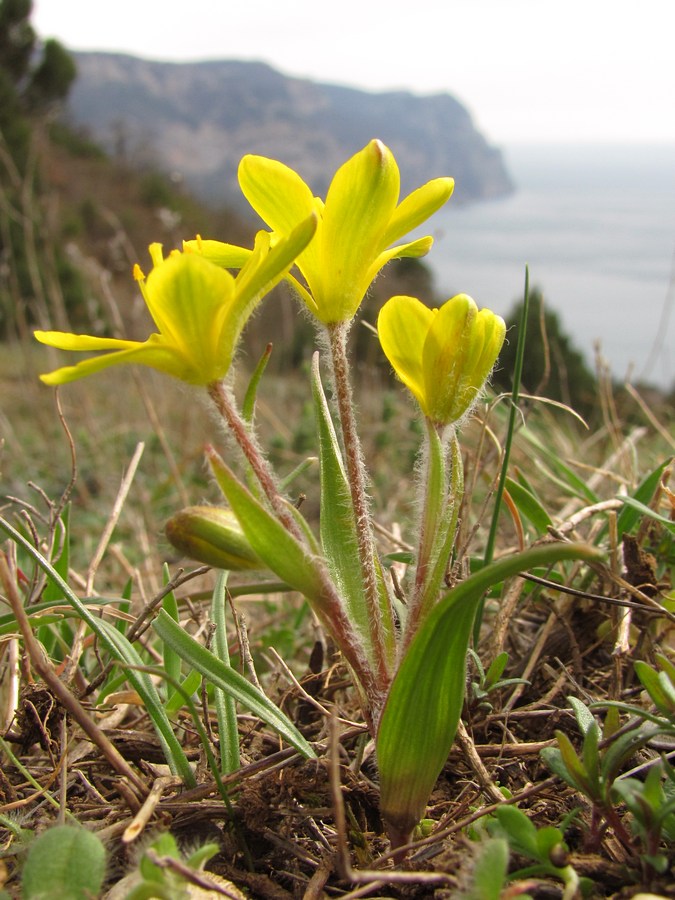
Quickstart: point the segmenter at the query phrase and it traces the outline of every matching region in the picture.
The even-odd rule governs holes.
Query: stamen
[[[162,243],[155,242],[149,245],[149,253],[151,257],[154,267],[159,266],[163,262]]]

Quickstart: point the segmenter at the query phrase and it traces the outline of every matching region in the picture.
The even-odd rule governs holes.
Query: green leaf
[[[202,678],[201,674],[193,670],[186,677],[180,684],[182,690],[174,689],[168,698],[164,706],[167,716],[171,717],[177,713],[184,706],[184,694],[191,698],[199,689],[202,682]]]
[[[585,736],[589,730],[597,724],[591,711],[583,702],[570,695],[567,699],[574,712],[575,716],[580,732]]]
[[[600,555],[593,548],[578,544],[549,543],[487,565],[451,590],[430,613],[411,642],[390,688],[380,721],[376,742],[381,788],[381,809],[392,834],[408,835],[421,817],[434,784],[446,760],[454,738],[465,695],[467,649],[476,610],[484,594],[493,584],[539,565],[545,565],[568,559],[595,559]]]
[[[560,868],[553,865],[550,861],[551,850],[563,843],[563,836],[559,828],[552,826],[543,826],[537,830],[536,836],[539,858],[542,862],[545,861],[551,865],[554,870]]]
[[[201,673],[206,680],[231,696],[238,702],[273,728],[292,746],[307,758],[314,758],[315,754],[312,748],[286,716],[265,695],[229,666],[224,663],[187,633],[162,610],[153,624],[153,628],[163,641],[170,644],[185,662]]]
[[[575,789],[579,789],[576,781],[571,777],[561,752],[559,748],[553,747],[545,747],[540,752],[540,757],[546,766],[550,769],[552,773],[560,778]]]
[[[657,653],[655,656],[657,663],[659,669],[665,673],[672,684],[675,685],[675,665],[664,655]]]
[[[55,530],[56,546],[52,548],[52,554],[50,558],[53,568],[64,580],[68,580],[70,559],[70,514],[71,506],[69,502],[65,507],[59,520],[60,527]],[[50,580],[45,587],[42,596],[43,601],[60,600],[62,596],[57,584]]]
[[[525,812],[512,805],[505,805],[497,808],[495,814],[501,830],[506,836],[510,846],[515,852],[532,859],[540,861],[539,850],[537,839],[537,829]]]
[[[531,522],[539,534],[546,534],[549,526],[553,524],[549,514],[534,494],[517,482],[507,476],[505,487],[513,500],[520,513]]]
[[[488,690],[493,687],[500,679],[509,660],[509,653],[503,650],[492,662],[489,667],[485,676],[485,688]]]
[[[246,422],[251,423],[253,420],[255,409],[255,404],[259,385],[272,353],[272,345],[268,344],[256,366],[248,385],[242,406],[242,416]]]
[[[484,842],[478,853],[474,863],[472,883],[466,900],[500,900],[508,869],[509,853],[508,843],[504,838],[495,837]]]
[[[673,535],[675,535],[675,522],[656,512],[643,503],[632,497],[619,496],[616,498],[624,504],[624,509],[629,508],[633,511],[637,512],[639,516],[645,516],[654,520],[661,524]]]
[[[106,851],[98,837],[83,828],[62,825],[49,828],[31,843],[22,872],[22,896],[27,900],[86,900],[100,895],[106,867]]]
[[[628,759],[630,759],[640,747],[644,746],[659,732],[659,728],[649,728],[642,725],[622,735],[611,743],[604,753],[601,764],[603,779],[607,785],[611,785]],[[629,711],[635,713],[634,708]]]
[[[631,499],[640,506],[627,502],[627,498],[621,497],[626,503],[617,518],[617,532],[619,536],[632,532],[640,520],[642,509],[647,508],[657,489],[666,468],[673,461],[670,457],[652,471],[641,483],[633,494]]]
[[[666,672],[658,673],[645,662],[639,660],[634,663],[635,671],[641,683],[649,695],[651,700],[660,712],[667,716],[672,716],[675,712],[675,689]]]
[[[547,472],[544,466],[538,464],[553,482],[575,496],[583,498],[591,504],[599,502],[600,498],[574,471],[561,460],[559,455],[544,444],[526,425],[520,432],[520,436],[537,449],[540,454],[546,459],[553,472],[557,473],[558,478]]]
[[[582,748],[582,757],[585,770],[593,791],[593,796],[599,796],[601,791],[600,784],[599,753],[598,746],[599,744],[600,732],[598,725],[594,721],[593,726],[589,727],[584,737]]]
[[[563,776],[567,782],[593,800],[593,795],[591,786],[586,769],[582,761],[576,752],[570,740],[565,733],[556,729],[555,733],[561,756],[567,772],[566,776]]]
[[[322,598],[322,584],[317,568],[303,547],[284,527],[238,480],[231,470],[213,449],[209,448],[207,455],[217,481],[235,514],[252,549],[268,567],[291,587],[319,605]]]
[[[370,660],[374,659],[368,609],[359,556],[358,541],[351,493],[344,464],[320,378],[318,354],[314,354],[312,365],[312,389],[320,452],[320,479],[321,501],[320,531],[322,547],[331,576],[345,602],[347,613],[368,652]]]
[[[79,613],[69,605],[68,600],[64,598],[60,590],[58,599],[47,602],[42,602],[29,607],[26,610],[29,621],[34,629],[52,624],[64,618],[79,617]],[[11,613],[0,616],[0,637],[17,633],[16,618]],[[83,602],[89,607],[104,607],[110,604],[111,600],[107,598],[86,598]]]

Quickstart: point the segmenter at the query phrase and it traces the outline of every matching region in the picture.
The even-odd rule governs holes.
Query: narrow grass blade
[[[266,346],[265,350],[260,358],[252,375],[247,388],[242,406],[242,415],[245,421],[251,423],[254,416],[257,393],[259,385],[272,353],[272,345],[271,343]]]
[[[46,558],[41,554],[37,548],[9,523],[4,518],[0,517],[0,528],[17,544],[25,550],[45,573],[50,580],[58,587],[59,593],[76,611],[80,618],[86,622],[92,631],[100,637],[108,649],[112,649],[110,643],[99,627],[101,620],[90,611]]]
[[[668,458],[649,474],[641,483],[632,495],[634,501],[645,506],[649,504],[654,496],[665,470],[672,462],[672,458]],[[642,510],[632,504],[627,503],[617,517],[617,532],[619,536],[625,533],[631,533],[641,518]]]
[[[166,713],[170,717],[177,714],[184,704],[186,696],[191,698],[199,689],[202,682],[202,678],[201,674],[193,670],[187,675],[183,681],[178,683],[180,689],[176,688],[170,693],[167,701],[164,705]],[[167,678],[167,684],[171,685]]]
[[[484,555],[484,565],[489,566],[493,560],[499,522],[506,483],[512,445],[515,431],[525,351],[527,325],[529,314],[530,299],[529,286],[529,268],[526,265],[523,306],[518,335],[509,417],[499,480],[495,494],[494,507]],[[476,612],[474,630],[474,641],[477,645],[483,613],[483,602],[481,598]]]
[[[131,643],[117,629],[114,625],[94,615],[35,547],[5,520],[0,517],[0,528],[4,531],[29,554],[58,588],[64,598],[99,638],[105,647],[122,665],[143,666],[143,661]],[[129,680],[142,698],[151,717],[171,769],[182,778],[188,786],[194,786],[196,782],[186,757],[176,737],[154,686],[148,677],[141,678],[138,673],[128,670]]]
[[[63,597],[47,602],[43,602],[32,606],[26,610],[29,620],[34,628],[50,625],[65,618],[79,617],[79,613],[72,609],[71,605],[64,606]],[[13,614],[0,615],[0,637],[16,633],[16,620]],[[84,601],[88,607],[107,607],[111,601],[103,598],[89,598]]]
[[[513,376],[513,384],[507,432],[504,448],[501,471],[495,497],[495,504],[485,551],[484,560],[485,565],[489,565],[493,559],[502,499],[510,459],[510,455],[515,429],[525,351],[526,335],[530,301],[529,286],[529,269],[526,265],[525,275],[524,298],[521,319],[519,325],[515,364]],[[480,615],[476,624],[480,624]]]
[[[550,565],[562,560],[598,558],[600,554],[588,545],[550,543],[498,561],[470,576],[448,593],[430,613],[413,639],[392,683],[380,721],[376,742],[381,788],[381,808],[394,842],[405,839],[422,816],[428,798],[447,757],[454,738],[465,695],[467,649],[477,608],[485,592],[496,583],[537,566]]]
[[[291,722],[267,697],[233,669],[225,664],[188,634],[162,610],[152,626],[161,639],[170,644],[185,662],[201,673],[206,680],[227,693],[277,731],[277,733],[306,758],[316,757],[313,749]]]
[[[539,535],[545,535],[549,526],[553,524],[548,513],[536,496],[525,487],[511,478],[507,478],[505,486],[520,513],[533,525]]]
[[[59,520],[60,528],[56,530],[57,539],[60,533],[60,538],[52,549],[50,561],[54,569],[65,581],[68,577],[70,558],[70,514],[71,506],[69,502],[63,510]],[[45,587],[42,596],[43,601],[48,601],[59,598],[58,588],[51,580]]]
[[[164,645],[163,650],[163,655],[164,669],[169,677],[179,684],[181,680],[181,662],[180,658],[168,645]],[[176,621],[178,621],[178,606],[174,592],[170,591],[162,600],[162,608]],[[167,564],[165,563],[163,569],[164,582],[165,586],[170,580],[170,572]],[[165,685],[161,688],[165,691]]]
[[[139,671],[145,664],[135,647],[111,624],[100,619],[99,626],[113,647],[116,658],[125,666],[126,676],[141,698],[158,736],[169,767],[174,774],[179,775],[188,787],[196,787],[196,780],[182,747],[175,734],[154,684],[147,673]]]
[[[221,771],[226,774],[236,771],[240,768],[239,738],[236,707],[235,701],[231,694],[227,693],[216,687],[214,691],[214,699],[218,724],[218,730],[220,749]],[[223,664],[231,668],[230,663],[225,613],[226,605],[226,589],[228,572],[220,572],[213,594],[211,615],[215,628],[212,642],[215,654]]]
[[[621,500],[624,504],[639,515],[645,516],[658,522],[664,526],[671,534],[675,535],[675,522],[656,512],[649,507],[632,497],[619,496],[617,499]]]
[[[534,447],[547,462],[551,472],[538,461],[538,465],[553,482],[572,495],[584,499],[591,504],[598,503],[601,497],[588,486],[585,481],[576,474],[573,469],[561,460],[558,454],[548,447],[526,426],[519,433],[522,438]]]

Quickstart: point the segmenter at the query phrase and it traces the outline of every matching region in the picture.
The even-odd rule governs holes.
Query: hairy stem
[[[250,432],[249,427],[235,406],[224,383],[219,381],[208,385],[208,393],[244,455],[271,507],[281,524],[299,541],[303,540],[299,526],[294,519],[277,487],[276,479],[267,460],[260,451],[256,442]]]
[[[328,332],[339,419],[341,428],[357,536],[359,559],[363,581],[369,621],[371,625],[372,644],[376,657],[377,675],[382,687],[386,689],[391,679],[387,655],[388,638],[394,633],[390,606],[383,610],[377,576],[375,544],[372,529],[366,488],[367,478],[354,413],[346,345],[348,327],[344,322],[328,325]]]
[[[415,582],[400,650],[402,657],[423,620],[429,613],[439,598],[455,542],[458,515],[463,493],[463,472],[461,455],[456,435],[451,433],[449,447],[435,429],[433,423],[427,421],[428,439],[425,449],[426,457],[425,462],[419,545]]]
[[[433,422],[427,418],[425,422],[427,434],[423,450],[423,466],[422,470],[424,479],[419,540],[413,597],[413,604],[420,599],[423,590],[438,528],[446,493],[446,478],[444,452],[441,438]]]
[[[363,711],[369,726],[373,729],[373,710],[379,710],[383,700],[383,686],[362,652],[361,645],[347,616],[341,599],[334,585],[324,561],[318,559],[314,561],[320,574],[322,586],[322,608],[312,607],[324,627],[332,636],[342,651],[363,691]],[[305,537],[290,511],[286,501],[279,491],[274,473],[250,432],[249,427],[237,409],[225,385],[221,382],[215,382],[208,386],[208,392],[216,407],[229,428],[252,470],[277,519],[296,540],[300,544],[306,547]]]

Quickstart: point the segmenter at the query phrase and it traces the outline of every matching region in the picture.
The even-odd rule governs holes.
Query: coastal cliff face
[[[70,94],[68,112],[73,124],[86,127],[108,150],[137,164],[152,163],[170,172],[196,194],[213,203],[237,202],[236,170],[240,158],[248,152],[274,157],[295,168],[319,195],[324,192],[335,168],[374,137],[379,137],[393,150],[402,171],[402,191],[409,191],[434,176],[451,175],[456,179],[455,202],[470,202],[507,194],[513,187],[499,150],[489,145],[475,127],[467,110],[449,94],[418,96],[405,92],[374,93],[287,77],[264,63],[237,61],[166,63],[107,53],[75,53],[78,75]]]

